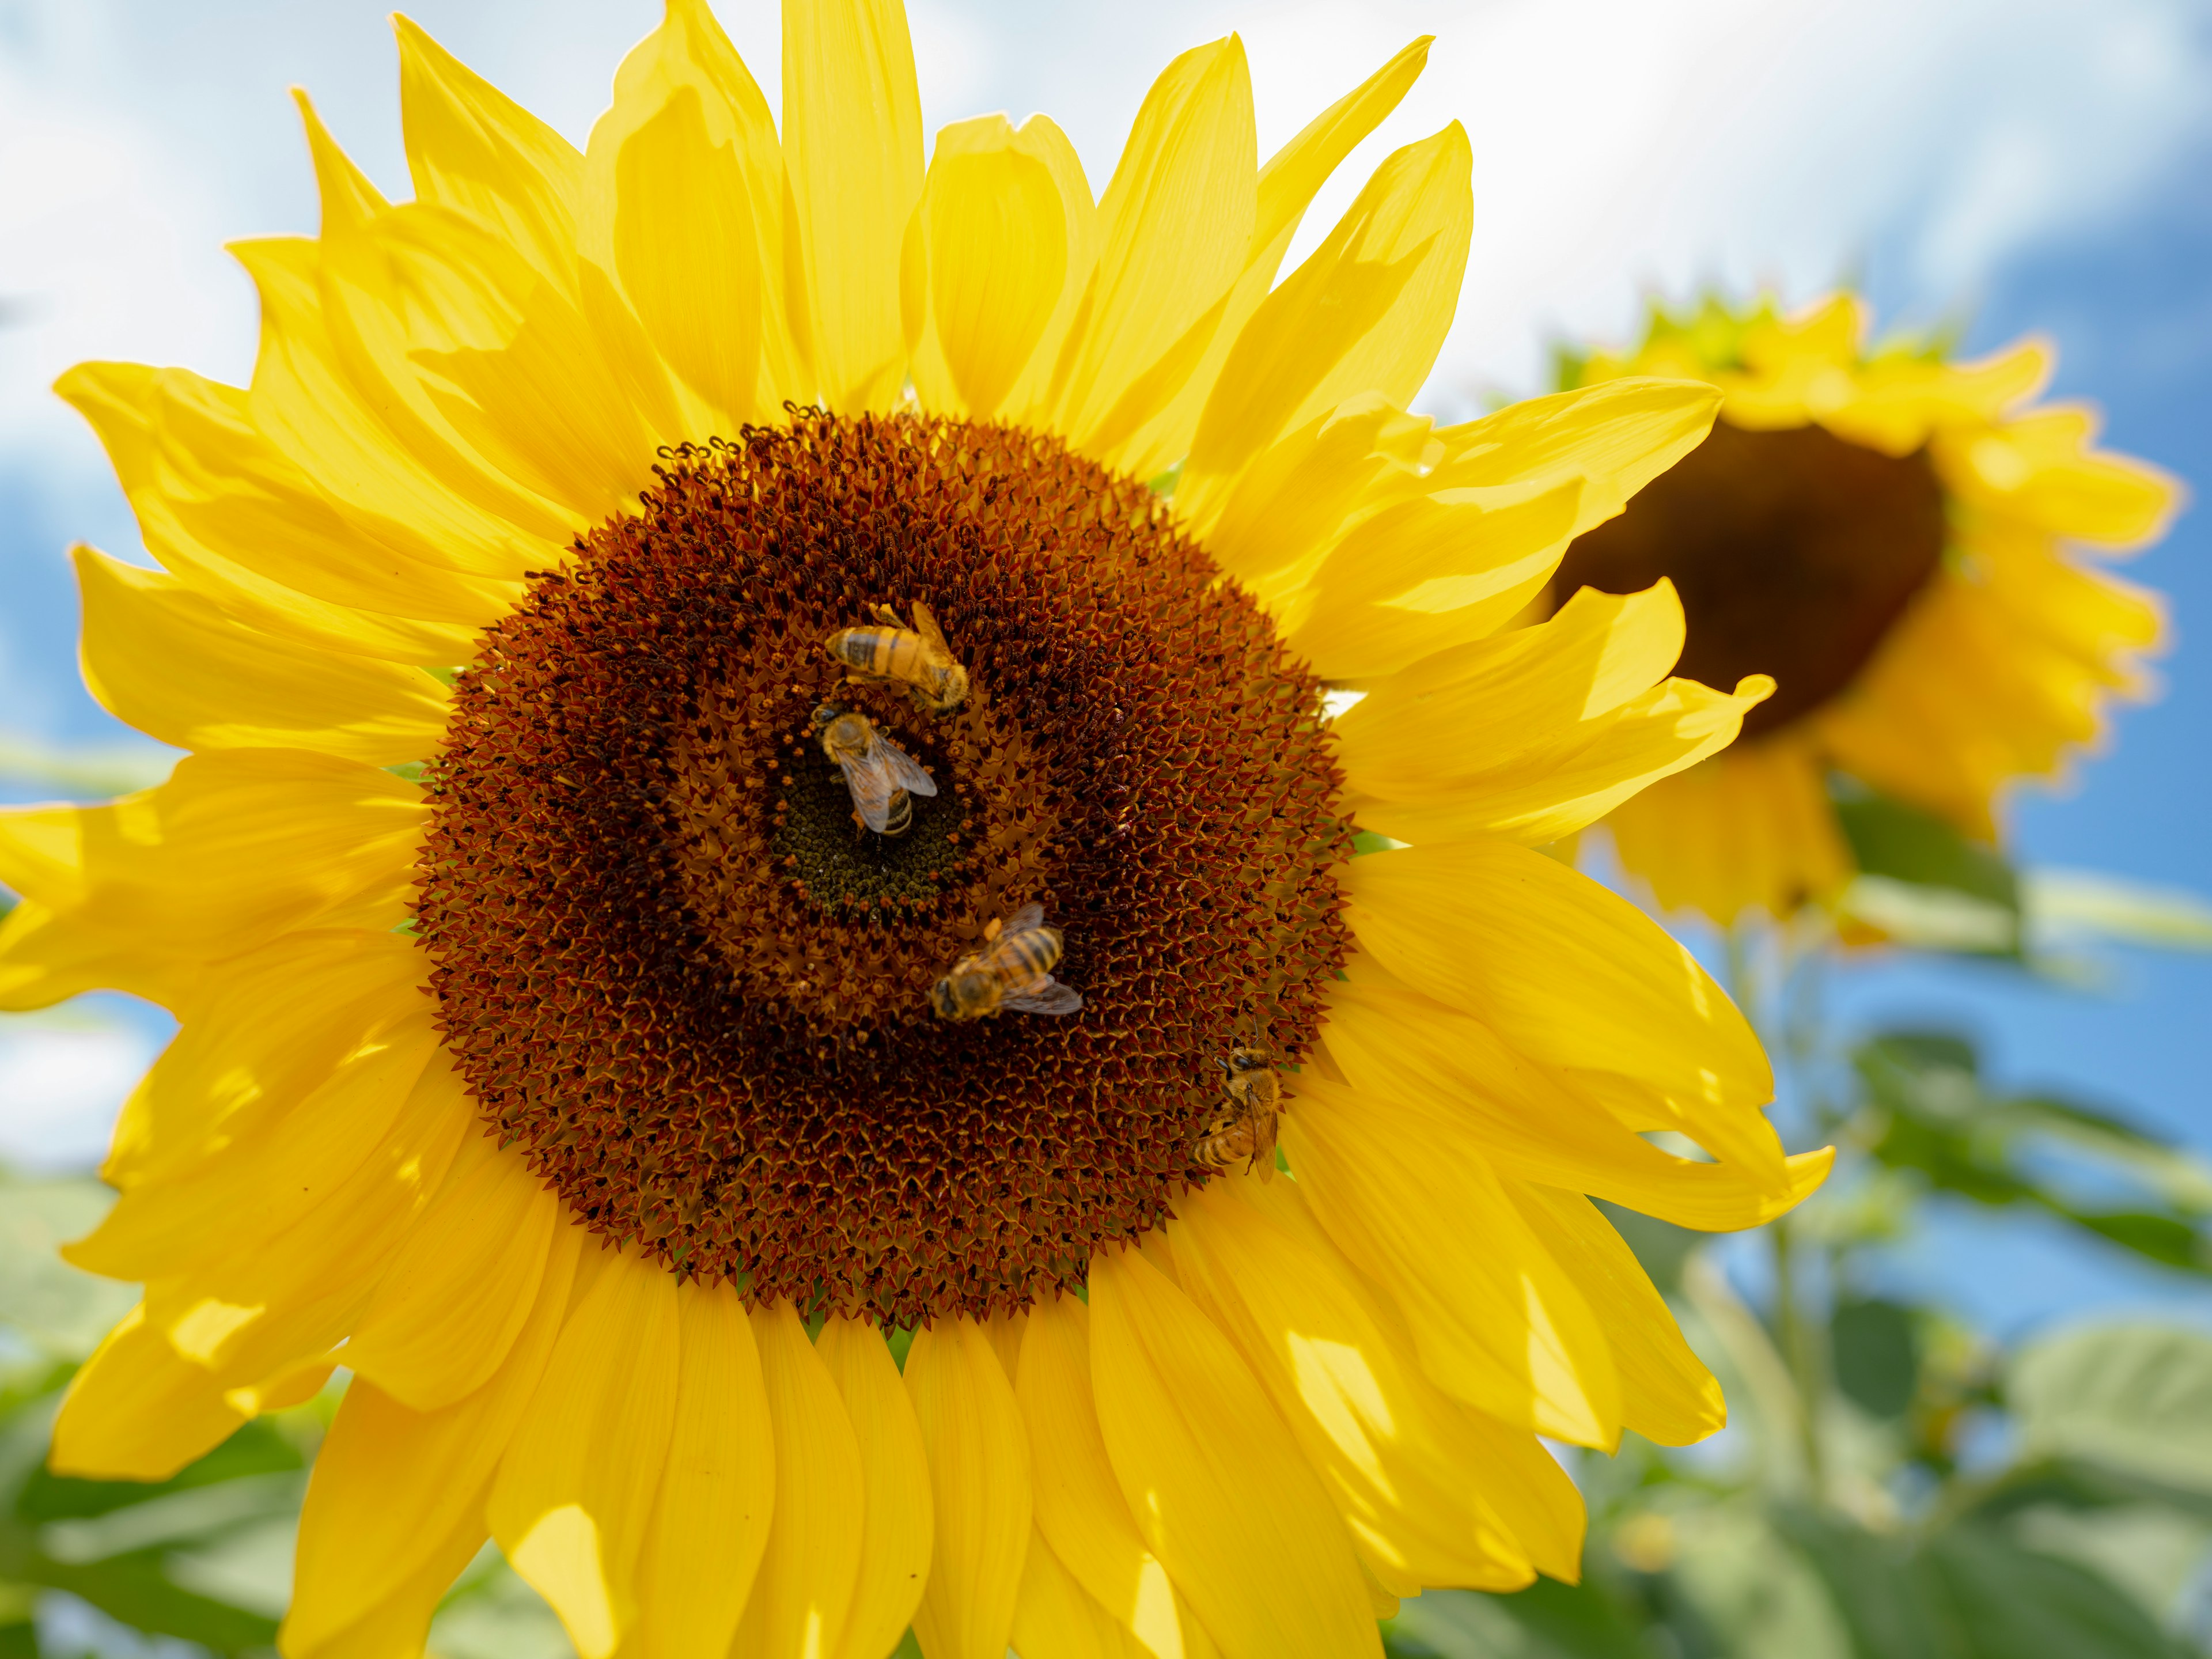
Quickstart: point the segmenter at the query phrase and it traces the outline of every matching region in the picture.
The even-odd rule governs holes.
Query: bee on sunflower
[[[1632,352],[1567,358],[1562,382],[1584,387],[1645,374],[1705,380],[1724,396],[1711,436],[1617,518],[1577,539],[1555,575],[1551,593],[1634,592],[1670,579],[1689,617],[1680,675],[1714,686],[1765,672],[1778,689],[1745,719],[1741,742],[1625,802],[1607,822],[1620,860],[1667,908],[1692,909],[1726,927],[1749,912],[1785,918],[1809,903],[1834,906],[1856,871],[1831,793],[1844,779],[1940,819],[1973,841],[1994,842],[2002,793],[2015,780],[2061,774],[2069,755],[2101,737],[2108,701],[2148,693],[2142,660],[2164,635],[2160,600],[2078,556],[2076,548],[2139,549],[2160,535],[2179,495],[2176,483],[2145,463],[2095,448],[2097,418],[2081,405],[2035,403],[2053,368],[2050,346],[2031,338],[1980,362],[1954,362],[1941,346],[1906,340],[1869,349],[1867,306],[1846,292],[1784,317],[1770,299],[1741,311],[1713,300],[1683,319],[1656,310],[1644,341]]]
[[[174,1010],[181,1030],[126,1106],[105,1172],[120,1200],[70,1258],[146,1292],[76,1379],[55,1427],[56,1468],[139,1479],[173,1471],[252,1417],[352,1376],[308,1488],[283,1648],[290,1657],[416,1654],[442,1592],[488,1537],[551,1603],[581,1655],[884,1656],[911,1625],[929,1659],[1374,1654],[1376,1616],[1424,1584],[1506,1587],[1577,1572],[1582,1507],[1540,1439],[1692,1441],[1722,1424],[1720,1393],[1592,1195],[1709,1230],[1770,1219],[1818,1184],[1828,1155],[1787,1157],[1763,1115],[1771,1073],[1745,1021],[1688,956],[1633,908],[1539,850],[1726,744],[1770,686],[1670,680],[1683,622],[1671,588],[1575,597],[1542,625],[1509,631],[1568,549],[1705,437],[1719,396],[1706,385],[1624,377],[1445,428],[1407,411],[1452,319],[1472,223],[1468,144],[1456,124],[1389,157],[1313,255],[1275,280],[1315,191],[1419,74],[1416,41],[1260,164],[1244,54],[1233,37],[1183,54],[1154,83],[1102,197],[1050,120],[960,122],[924,154],[907,23],[891,0],[786,6],[781,126],[701,0],[672,0],[580,152],[401,21],[403,117],[415,199],[387,201],[302,106],[322,200],[319,234],[239,244],[263,309],[250,385],[117,362],[81,366],[60,386],[105,441],[160,569],[81,551],[88,681],[120,717],[189,752],[162,787],[112,803],[0,817],[4,1006],[116,986]],[[1365,800],[1432,811],[1436,823],[1354,858]],[[1286,1181],[1219,1151],[1279,1133]]]

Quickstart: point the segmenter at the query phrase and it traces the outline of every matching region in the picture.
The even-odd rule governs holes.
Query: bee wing
[[[1001,1007],[1014,1011],[1057,1016],[1073,1014],[1082,1007],[1082,996],[1076,990],[1048,976],[1043,984],[1036,989],[1006,996],[1002,1000]]]
[[[1004,924],[1001,931],[1002,936],[1017,934],[1037,929],[1043,924],[1043,911],[1041,903],[1033,902],[1020,908]]]
[[[899,786],[880,758],[883,744],[879,739],[860,756],[839,759],[855,806],[867,828],[881,835],[889,826],[891,804]]]
[[[895,784],[912,795],[935,796],[939,792],[934,781],[924,769],[894,742],[878,733],[876,738],[872,752],[880,757]]]
[[[950,656],[949,648],[930,609],[919,600],[913,602],[911,608],[916,629],[939,657]]]

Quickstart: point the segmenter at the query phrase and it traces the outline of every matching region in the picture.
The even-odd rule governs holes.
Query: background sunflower
[[[1942,345],[1903,341],[1869,349],[1864,302],[1842,293],[1784,318],[1771,299],[1740,313],[1713,299],[1686,318],[1656,311],[1645,340],[1631,354],[1568,357],[1562,380],[1591,385],[1631,372],[1708,380],[1725,395],[1715,434],[1625,515],[1577,542],[1553,590],[1629,591],[1666,574],[1681,589],[1690,623],[1682,674],[1724,684],[1757,665],[1780,683],[1730,750],[1623,805],[1608,822],[1621,862],[1669,908],[1692,908],[1725,926],[1748,908],[1785,918],[1808,901],[1835,906],[1856,871],[1850,829],[1878,835],[1881,812],[1850,798],[1854,783],[1937,817],[1977,842],[1994,841],[2000,793],[2018,778],[2060,776],[2068,753],[2100,738],[2106,699],[2148,693],[2142,656],[2160,643],[2163,612],[2156,598],[2084,562],[2073,548],[2137,549],[2160,533],[2177,501],[2176,487],[2154,468],[2094,449],[2096,418],[2082,407],[2033,404],[2051,372],[2049,347],[2032,341],[1978,362],[1954,362]]]

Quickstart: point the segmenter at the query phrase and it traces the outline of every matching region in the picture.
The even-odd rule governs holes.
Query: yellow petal
[[[217,1445],[245,1422],[248,1415],[227,1402],[223,1388],[206,1370],[179,1358],[162,1333],[146,1324],[143,1306],[127,1314],[74,1375],[55,1422],[48,1465],[57,1474],[83,1479],[163,1480]]]
[[[254,1136],[289,1111],[352,1057],[366,1056],[421,1009],[427,962],[411,939],[390,933],[312,931],[283,935],[262,948],[228,960],[221,975],[198,975],[176,1035],[126,1103],[102,1177],[124,1190],[182,1171],[244,1136]]]
[[[1622,596],[1580,588],[1549,618],[1416,665],[1377,683],[1332,726],[1352,793],[1397,799],[1458,788],[1463,781],[1519,763],[1534,769],[1534,757],[1559,748],[1563,734],[1615,711],[1663,678],[1679,655],[1685,634],[1681,608],[1672,583],[1663,580],[1646,592]],[[1468,729],[1478,718],[1492,733],[1482,748],[1438,745],[1437,732]]]
[[[1658,1443],[1680,1446],[1702,1439],[1726,1425],[1726,1411],[1719,1385],[1687,1346],[1668,1306],[1626,1243],[1606,1218],[1581,1194],[1506,1179],[1502,1183],[1532,1229],[1581,1286],[1600,1313],[1623,1381],[1623,1424]]]
[[[88,1271],[130,1280],[168,1277],[274,1238],[325,1206],[366,1166],[398,1158],[409,1095],[440,1050],[432,1010],[421,1006],[354,1054],[321,1085],[270,1127],[230,1142],[189,1169],[130,1188],[88,1237],[64,1248],[67,1259]]]
[[[106,435],[125,420],[143,421],[149,445],[141,472],[118,468],[141,515],[181,554],[179,574],[192,580],[212,569],[234,589],[238,569],[333,605],[391,617],[479,627],[509,609],[515,591],[513,542],[475,550],[457,538],[458,550],[490,569],[465,569],[451,547],[430,542],[419,527],[363,512],[343,513],[327,499],[315,475],[278,451],[253,424],[250,395],[179,369],[164,369],[143,380],[126,365],[79,365],[58,386]]]
[[[125,991],[173,1011],[187,1002],[204,975],[196,955],[147,946],[124,935],[90,931],[47,905],[25,899],[0,919],[0,1009],[16,1011],[46,1007],[90,989],[110,988]]]
[[[1395,109],[1425,67],[1431,36],[1411,42],[1360,85],[1319,114],[1261,167],[1257,181],[1255,222],[1249,254],[1200,363],[1164,409],[1123,446],[1123,464],[1140,477],[1188,455],[1197,424],[1228,356],[1253,313],[1268,295],[1287,248],[1314,197],[1346,156]],[[1188,497],[1194,481],[1188,469],[1176,492],[1179,506]]]
[[[176,578],[120,563],[82,546],[75,552],[84,607],[83,667],[88,690],[119,719],[183,749],[306,747],[382,766],[431,754],[442,734],[447,702],[442,688],[427,672],[363,658],[343,658],[264,634],[232,618]]]
[[[486,1508],[491,1532],[517,1572],[542,1594],[558,1614],[581,1659],[605,1659],[638,1617],[637,1566],[671,1436],[676,1407],[679,1341],[675,1279],[659,1265],[627,1256],[611,1255],[596,1282],[573,1312],[502,1461]]]
[[[898,396],[904,365],[899,293],[900,247],[922,184],[922,138],[918,91],[905,15],[896,0],[787,0],[783,9],[784,148],[805,253],[821,395],[833,411],[887,410]]]
[[[2117,548],[2140,546],[2160,535],[2184,493],[2176,481],[2148,464],[2092,448],[2098,422],[2087,410],[2061,405],[2035,410],[1967,441],[1937,445],[1934,457],[1947,484],[1980,504],[2060,536]]]
[[[0,814],[0,879],[25,896],[75,912],[77,924],[94,931],[212,957],[251,949],[283,931],[309,925],[396,924],[403,919],[424,812],[418,786],[362,763],[295,750],[228,750],[184,758],[167,784],[95,808],[27,808]]]
[[[1039,351],[1055,318],[1066,312],[1071,263],[1086,252],[1091,208],[1078,164],[1056,126],[1039,116],[1018,131],[1000,114],[952,125],[940,131],[914,228],[915,257],[906,263],[926,290],[905,300],[915,386],[925,407],[988,419],[995,415]],[[1062,193],[1070,177],[1083,191],[1079,204]]]
[[[908,1350],[903,1376],[927,1453],[935,1518],[933,1553],[927,1589],[915,1615],[915,1628],[928,1659],[1001,1659],[1006,1647],[1031,1528],[1031,1474],[1027,1437],[1006,1372],[980,1325],[957,1316],[921,1328]]]
[[[582,1261],[583,1230],[571,1226],[556,1231],[538,1295],[504,1363],[486,1386],[453,1405],[428,1414],[410,1411],[363,1377],[351,1382],[318,1453],[301,1516],[292,1602],[284,1632],[287,1649],[312,1650],[376,1613],[434,1559],[441,1541],[467,1524],[480,1527],[493,1474],[542,1379],[563,1324]]]
[[[1084,452],[1113,465],[1115,441],[1133,434],[1179,391],[1203,356],[1245,263],[1256,209],[1256,158],[1248,65],[1241,42],[1232,37],[1182,53],[1150,88],[1098,210],[1100,252],[1083,305],[1054,372],[1047,422],[1068,434]]]
[[[413,1410],[429,1413],[451,1404],[482,1386],[505,1359],[538,1296],[556,1226],[572,1225],[561,1200],[529,1170],[517,1148],[502,1146],[472,1124],[446,1181],[386,1272],[346,1350],[346,1364]]]
[[[1033,1537],[1024,1559],[1022,1581],[1012,1626],[1012,1649],[1024,1659],[1142,1659],[1146,1650],[1126,1629],[1085,1592],[1039,1535]]]
[[[1017,1393],[1031,1447],[1035,1517],[1039,1534],[1088,1595],[1130,1632],[1141,1650],[1162,1659],[1199,1659],[1213,1647],[1136,1528],[1104,1448],[1092,1395],[1088,1307],[1076,1297],[1057,1296],[1037,1303],[1025,1328],[1017,1375]]]
[[[441,1059],[425,1070],[368,1154],[344,1173],[303,1168],[276,1176],[295,1184],[283,1196],[289,1209],[294,1193],[317,1200],[280,1232],[246,1225],[215,1240],[220,1253],[210,1255],[205,1238],[183,1240],[176,1268],[155,1267],[149,1277],[144,1305],[147,1323],[164,1331],[177,1351],[258,1407],[295,1389],[301,1373],[326,1365],[375,1287],[358,1264],[388,1261],[449,1169],[471,1112],[460,1082]]]
[[[448,1589],[481,1548],[487,1534],[480,1513],[472,1512],[455,1522],[435,1544],[426,1560],[356,1621],[341,1630],[318,1633],[316,1639],[305,1639],[295,1632],[296,1620],[288,1620],[279,1633],[280,1650],[289,1659],[421,1659],[431,1621]]]
[[[1722,1158],[1779,1182],[1784,1153],[1757,1109],[1772,1097],[1772,1072],[1743,1017],[1692,957],[1632,905],[1548,857],[1500,841],[1409,848],[1355,860],[1343,877],[1353,933],[1385,968],[1415,988],[1488,1024],[1513,1048],[1601,1097],[1633,1129],[1677,1128]]]
[[[670,0],[664,21],[625,58],[617,75],[613,106],[594,128],[587,157],[586,244],[590,257],[617,273],[653,343],[723,430],[731,421],[778,418],[784,400],[811,401],[817,389],[807,358],[807,302],[781,149],[765,98],[703,0]],[[704,204],[664,167],[673,166],[696,187],[735,192]]]
[[[1412,1331],[1425,1371],[1446,1393],[1507,1424],[1579,1443],[1609,1448],[1618,1440],[1622,1401],[1619,1377],[1601,1328],[1579,1289],[1513,1208],[1474,1136],[1438,1123],[1434,1141],[1415,1147],[1385,1139],[1367,1124],[1364,1102],[1349,1090],[1315,1078],[1301,1079],[1297,1110],[1283,1121],[1285,1145],[1316,1216],[1338,1248],[1373,1281],[1388,1288]]]
[[[1529,1556],[1484,1496],[1487,1447],[1462,1430],[1467,1418],[1424,1378],[1410,1354],[1401,1357],[1364,1305],[1352,1268],[1333,1251],[1316,1250],[1229,1191],[1253,1183],[1217,1182],[1184,1199],[1182,1221],[1169,1231],[1184,1287],[1215,1324],[1228,1334],[1267,1389],[1310,1462],[1320,1471],[1369,1571],[1392,1595],[1415,1595],[1425,1584],[1516,1589],[1534,1577]]]
[[[416,198],[465,213],[499,232],[551,280],[572,282],[584,158],[559,134],[460,64],[410,19],[393,16],[400,52],[403,131]]]
[[[770,1534],[732,1653],[738,1659],[814,1659],[838,1652],[854,1591],[865,1535],[866,1470],[854,1429],[835,1381],[788,1302],[755,1308],[750,1315],[770,1409],[776,1486]]]
[[[524,256],[474,221],[427,203],[386,206],[367,186],[297,92],[322,200],[321,231],[313,258],[313,291],[331,362],[343,389],[334,414],[368,417],[384,434],[383,451],[404,459],[395,471],[388,459],[374,475],[380,486],[411,482],[413,476],[459,501],[517,528],[561,544],[580,526],[574,515],[506,474],[452,425],[413,353],[495,348],[513,336],[525,306],[542,291],[551,302],[561,299]],[[305,426],[313,417],[290,406],[263,414],[257,397],[256,420],[282,444],[285,428]],[[350,443],[351,434],[336,434],[350,448],[377,447],[374,428]],[[380,490],[360,504],[374,511],[391,512]],[[575,365],[585,391],[592,364]],[[304,465],[314,451],[294,450]]]
[[[860,1455],[866,1486],[864,1523],[854,1599],[836,1647],[825,1659],[877,1659],[892,1649],[912,1621],[929,1577],[935,1525],[930,1472],[921,1429],[899,1371],[880,1331],[867,1321],[829,1315],[816,1343],[816,1352],[829,1370],[844,1401]]]
[[[1397,151],[1385,161],[1322,246],[1261,303],[1231,350],[1200,420],[1188,463],[1188,474],[1234,474],[1282,435],[1359,392],[1373,392],[1402,408],[1425,382],[1454,313],[1472,225],[1471,155],[1463,130],[1455,122],[1435,137]]]
[[[1492,635],[1521,611],[1551,578],[1581,520],[1581,480],[1570,478],[1537,494],[1464,489],[1439,489],[1386,508],[1355,527],[1323,562],[1310,590],[1278,614],[1293,645],[1325,679],[1350,683],[1389,674],[1442,650]]]
[[[1137,1251],[1123,1249],[1093,1257],[1091,1287],[1093,1382],[1103,1437],[1131,1515],[1228,1659],[1379,1654],[1380,1642],[1350,1540],[1324,1489],[1249,1370],[1221,1333]]]
[[[1425,489],[1534,489],[1574,477],[1583,483],[1573,532],[1576,536],[1618,514],[1633,494],[1705,441],[1720,404],[1719,392],[1703,382],[1627,378],[1516,403],[1488,416],[1437,432],[1442,454]]]
[[[747,1601],[770,1528],[776,1476],[770,1413],[752,1327],[736,1290],[728,1285],[708,1287],[694,1281],[677,1287],[680,1360],[672,1431],[639,1568],[640,1620],[623,1650],[641,1659],[678,1659],[727,1653]]]
[[[1234,478],[1202,476],[1177,486],[1175,506],[1225,570],[1269,608],[1282,611],[1305,587],[1352,520],[1372,511],[1386,479],[1414,479],[1441,448],[1432,443],[1428,418],[1407,415],[1371,393],[1352,398],[1275,444]]]
[[[1613,596],[1581,589],[1548,621],[1436,657],[1380,682],[1336,723],[1350,799],[1364,825],[1402,841],[1462,840],[1492,833],[1540,845],[1579,830],[1654,781],[1685,769],[1730,740],[1762,682],[1755,678],[1735,698],[1680,681],[1650,686],[1679,653],[1683,623],[1671,584],[1662,581],[1641,595]],[[1479,747],[1438,744],[1437,735],[1479,723],[1498,737]]]
[[[1328,1054],[1360,1097],[1360,1109],[1379,1142],[1421,1145],[1434,1121],[1479,1139],[1484,1158],[1508,1176],[1597,1195],[1685,1226],[1723,1231],[1759,1225],[1784,1212],[1817,1186],[1833,1153],[1808,1153],[1790,1159],[1784,1182],[1731,1164],[1674,1157],[1626,1127],[1601,1104],[1515,1051],[1482,1023],[1410,991],[1376,986],[1357,978],[1332,992]]]

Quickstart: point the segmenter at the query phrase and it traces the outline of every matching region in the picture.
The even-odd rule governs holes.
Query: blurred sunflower
[[[1568,360],[1565,381],[1590,387],[1627,375],[1709,380],[1725,396],[1711,437],[1619,517],[1576,541],[1557,574],[1552,593],[1634,592],[1670,578],[1689,616],[1681,676],[1712,686],[1763,672],[1779,684],[1745,720],[1742,742],[1626,802],[1608,821],[1621,860],[1669,908],[1692,908],[1725,925],[1749,908],[1779,916],[1840,895],[1855,867],[1830,800],[1830,774],[1840,773],[1992,842],[1996,799],[2010,780],[2057,774],[2070,750],[2099,738],[2107,696],[2146,694],[2141,657],[2161,639],[2158,599],[2081,562],[2069,544],[2127,549],[2155,538],[2173,507],[2177,486],[2148,465],[2094,448],[2096,417],[2080,405],[2033,404],[2052,368],[2049,346],[2029,340],[1979,362],[1953,362],[1941,349],[1904,342],[1868,351],[1866,307],[1842,293],[1786,319],[1768,301],[1741,313],[1713,301],[1685,319],[1659,312],[1634,353]]]
[[[1389,156],[1321,247],[1279,286],[1275,269],[1315,190],[1419,73],[1418,41],[1258,166],[1244,53],[1233,38],[1178,58],[1153,87],[1102,199],[1049,120],[948,127],[926,173],[907,26],[895,5],[787,9],[781,141],[757,87],[698,0],[674,0],[580,153],[402,22],[404,123],[416,199],[388,204],[307,114],[323,205],[320,236],[243,243],[264,322],[250,387],[130,364],[83,365],[61,387],[103,436],[161,570],[82,552],[88,680],[112,710],[190,753],[163,787],[104,806],[17,811],[0,823],[0,875],[24,896],[0,936],[0,999],[21,1007],[114,985],[173,1008],[182,1030],[127,1106],[106,1172],[121,1199],[70,1258],[147,1291],[76,1381],[56,1426],[58,1468],[143,1478],[175,1469],[250,1416],[353,1374],[308,1492],[283,1649],[295,1657],[416,1653],[442,1590],[489,1534],[560,1613],[581,1654],[884,1656],[912,1622],[930,1659],[1376,1652],[1375,1615],[1423,1583],[1505,1586],[1577,1571],[1581,1506],[1539,1438],[1692,1440],[1722,1422],[1719,1393],[1590,1194],[1707,1229],[1768,1218],[1818,1182],[1826,1154],[1787,1158],[1760,1113],[1771,1076],[1745,1022],[1691,959],[1635,910],[1537,850],[1729,741],[1765,683],[1724,694],[1666,678],[1683,628],[1672,590],[1575,599],[1543,626],[1505,633],[1569,545],[1705,434],[1711,388],[1627,378],[1441,430],[1405,412],[1451,320],[1470,228],[1469,149],[1456,125]],[[1034,902],[1062,930],[1079,1015],[939,1021],[928,988],[993,922]],[[830,696],[865,711],[934,775],[903,838],[858,836],[811,718]],[[824,636],[921,601],[971,687],[950,713],[842,681]],[[1281,1182],[1220,1081],[1240,1043],[1288,1072]],[[1354,814],[1407,845],[1352,860]],[[1662,1152],[1654,1129],[1697,1139],[1711,1162]],[[1366,693],[1332,726],[1325,684]]]

